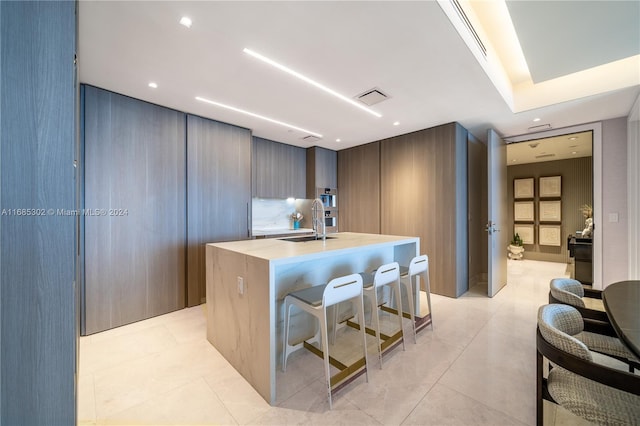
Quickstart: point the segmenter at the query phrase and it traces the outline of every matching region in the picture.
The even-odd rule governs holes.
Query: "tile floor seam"
[[[485,402],[480,401],[473,397],[468,395],[465,393],[458,390],[452,388],[443,383],[442,382],[441,386],[445,387],[450,390],[472,400],[490,410],[495,411],[500,413],[506,417],[514,421],[514,424],[528,425],[528,423],[519,420],[499,409],[489,406]]]
[[[122,360],[116,363],[92,372],[94,375],[102,371],[114,368],[119,367],[125,364],[128,364],[135,361],[140,361],[146,358],[158,355],[172,349],[178,348],[183,343],[178,342],[168,329],[164,325],[162,326],[173,339],[173,344],[169,347],[163,347],[162,349],[132,357],[125,360]]]
[[[203,376],[199,376],[199,378],[203,380],[206,385],[213,393],[216,398],[219,402],[224,408],[228,415],[234,420],[236,426],[237,425],[241,425],[241,424],[231,411],[227,406],[227,405],[220,397],[218,393],[215,389],[214,390],[207,379]]]
[[[408,413],[402,420],[399,424],[399,425],[403,425],[407,420],[414,412],[422,402],[427,396],[434,388],[442,376],[442,374],[436,381],[431,384],[431,385],[421,398],[416,403],[413,407]],[[447,372],[448,368],[444,371]]]

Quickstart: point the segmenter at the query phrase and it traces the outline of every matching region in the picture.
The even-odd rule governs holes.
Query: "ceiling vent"
[[[551,130],[552,128],[550,124],[542,124],[544,125],[539,125],[531,127],[528,128],[528,131],[531,132],[537,132],[547,130]]]
[[[389,98],[389,97],[379,89],[375,88],[368,90],[361,94],[356,96],[355,98],[366,105],[371,106],[378,103],[383,101]]]
[[[544,154],[535,156],[536,159],[547,158],[551,157],[555,157],[555,154],[551,153],[552,154]]]
[[[312,135],[308,135],[308,136],[302,138],[302,140],[303,140],[308,143],[314,143],[320,140],[321,139],[317,137]]]
[[[458,0],[450,0],[451,4],[453,5],[461,20],[473,38],[484,57],[488,56],[487,55],[487,50],[475,29],[468,18]]]

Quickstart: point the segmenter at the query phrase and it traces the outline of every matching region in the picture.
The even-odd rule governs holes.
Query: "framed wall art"
[[[553,246],[561,246],[561,225],[539,225],[539,233],[538,240],[540,245]]]
[[[534,178],[525,178],[523,179],[514,179],[514,199],[530,198],[534,198]]]
[[[527,221],[531,222],[534,221],[534,205],[533,201],[521,201],[517,202],[514,202],[514,221]]]
[[[539,177],[539,187],[540,197],[561,197],[561,176],[554,176],[550,177]]]
[[[561,201],[539,201],[539,222],[561,222]]]
[[[534,244],[534,224],[515,224],[514,227],[514,235],[517,233],[523,241],[523,244]]]

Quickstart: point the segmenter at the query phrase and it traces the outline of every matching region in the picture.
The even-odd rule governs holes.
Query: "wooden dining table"
[[[639,359],[640,357],[640,280],[631,280],[618,282],[611,284],[604,289],[602,294],[605,310],[614,329],[620,338]]]

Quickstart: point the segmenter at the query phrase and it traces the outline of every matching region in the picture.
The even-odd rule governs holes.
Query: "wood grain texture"
[[[337,156],[339,196],[339,230],[343,232],[358,232],[380,234],[380,141],[339,151]]]
[[[466,131],[456,123],[452,123],[381,141],[380,157],[381,161],[381,230],[383,234],[414,236],[421,237],[421,252],[428,255],[430,259],[431,290],[435,293],[453,297],[459,296],[468,285],[467,242],[467,232]]]
[[[87,86],[84,93],[85,209],[99,209],[107,215],[85,215],[85,332],[89,334],[180,309],[185,306],[185,279],[186,201],[185,194],[186,184],[185,117],[182,113],[93,87]],[[126,209],[115,215],[108,209]]]
[[[75,236],[75,217],[55,214],[56,209],[75,210],[75,188],[73,163],[76,143],[75,112],[76,86],[73,60],[76,42],[75,4],[71,2],[0,2],[0,92],[1,96],[0,117],[0,208],[9,210],[20,209],[45,209],[45,215],[32,216],[4,214],[0,217],[0,266],[1,358],[0,425],[43,425],[76,423],[75,385],[77,334],[74,278],[76,245]]]
[[[255,137],[253,137],[252,166],[252,180],[253,196],[261,198],[306,198],[306,149]]]
[[[307,149],[307,187],[306,196],[311,199],[316,198],[316,188],[320,187],[325,188],[337,188],[337,153],[338,152],[315,146]]]
[[[202,303],[206,294],[205,243],[246,239],[250,236],[251,174],[251,132],[246,129],[188,114],[187,119],[188,220],[187,265],[187,305],[192,306]]]

